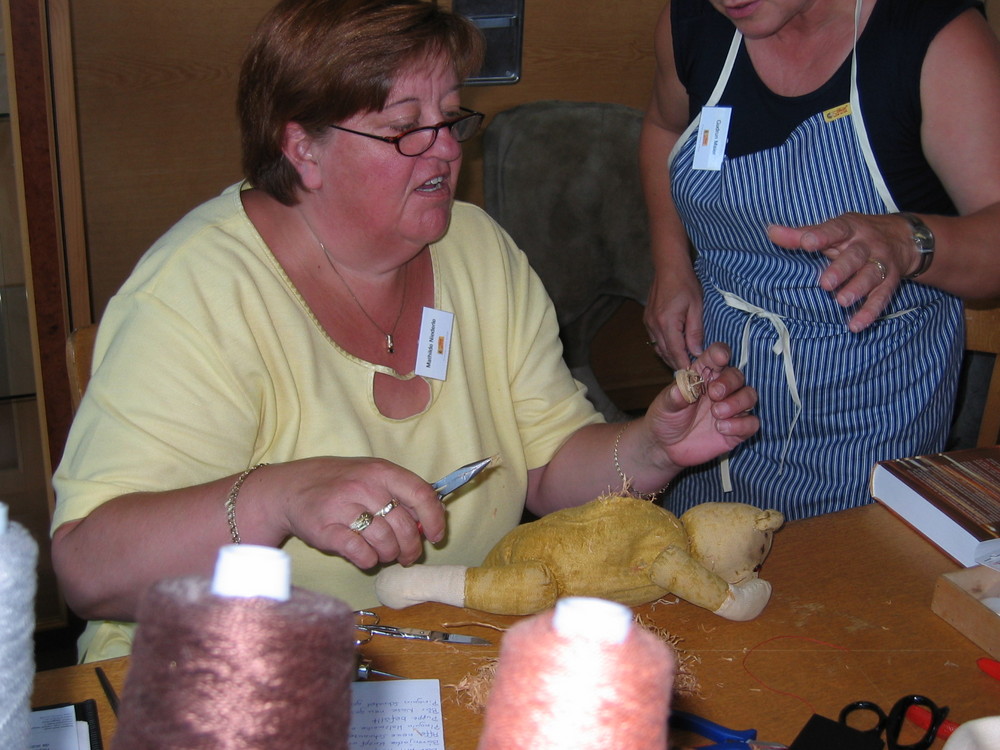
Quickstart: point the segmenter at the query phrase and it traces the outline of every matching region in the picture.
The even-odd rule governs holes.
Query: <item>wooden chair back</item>
[[[90,378],[94,344],[98,328],[97,324],[89,324],[76,329],[71,332],[66,343],[66,352],[67,368],[74,412],[78,407]]]
[[[994,356],[977,442],[977,447],[986,447],[1000,444],[1000,299],[967,302],[965,306],[966,338],[966,350],[989,353]]]

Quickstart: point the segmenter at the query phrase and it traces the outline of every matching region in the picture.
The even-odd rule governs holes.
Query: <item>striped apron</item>
[[[759,397],[760,433],[733,450],[721,467],[715,463],[689,469],[674,481],[663,504],[676,513],[705,501],[737,501],[780,510],[789,520],[870,503],[869,476],[875,461],[942,450],[949,429],[963,347],[962,308],[958,299],[920,283],[904,281],[880,319],[862,333],[851,333],[846,326],[853,310],[841,308],[817,283],[828,261],[821,254],[777,248],[766,237],[768,223],[796,226],[819,223],[845,212],[880,214],[897,210],[871,152],[858,98],[856,50],[852,60],[850,107],[846,116],[816,115],[801,124],[781,146],[724,161],[720,171],[692,169],[699,117],[679,140],[669,160],[674,201],[697,253],[695,268],[704,290],[705,342],[726,341]],[[709,105],[719,102],[742,39],[738,31]]]

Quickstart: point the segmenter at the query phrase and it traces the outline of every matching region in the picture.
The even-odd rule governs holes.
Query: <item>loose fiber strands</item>
[[[632,618],[638,626],[650,632],[670,647],[675,665],[672,698],[683,697],[702,698],[701,687],[695,671],[700,659],[696,654],[688,651],[682,645],[682,638],[649,621],[641,615],[636,615]],[[484,714],[495,675],[498,658],[494,657],[481,657],[475,660],[476,664],[475,668],[456,683],[442,686],[452,690],[453,694],[449,696],[452,701],[477,714]],[[453,627],[459,625],[478,624],[500,630],[506,629],[484,623],[473,623],[465,622],[450,625]]]
[[[657,637],[634,624],[630,611],[621,605],[597,599],[573,598],[561,600],[555,609],[514,625],[504,637],[494,682],[487,706],[478,750],[666,750],[667,725],[674,661],[670,648]]]
[[[8,506],[0,502],[0,748],[24,748],[28,747],[30,720],[30,702],[35,670],[33,637],[35,626],[34,602],[37,584],[36,566],[38,554],[37,544],[29,532],[21,525],[8,521]]]
[[[228,597],[211,594],[208,580],[185,578],[161,582],[150,589],[141,603],[131,665],[123,693],[120,721],[112,750],[162,750],[346,750],[350,717],[350,686],[357,668],[352,613],[345,603],[305,590],[293,590],[287,602],[261,597]]]

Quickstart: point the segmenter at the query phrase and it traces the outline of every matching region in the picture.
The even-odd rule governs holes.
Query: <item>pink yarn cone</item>
[[[561,600],[555,609],[516,624],[504,637],[494,684],[489,698],[478,750],[664,750],[667,746],[667,725],[675,662],[671,648],[659,638],[634,624],[629,609],[604,600],[574,598]]]

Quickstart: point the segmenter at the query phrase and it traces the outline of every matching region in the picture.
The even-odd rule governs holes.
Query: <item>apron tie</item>
[[[797,380],[792,359],[790,334],[781,316],[751,304],[734,294],[722,290],[718,290],[728,306],[749,314],[743,329],[740,356],[738,367],[743,370],[749,359],[749,341],[750,327],[755,317],[764,319],[771,324],[777,333],[778,339],[772,348],[774,354],[782,356],[784,374],[789,394],[795,406],[795,412],[790,424],[780,459],[779,474],[783,471],[783,465],[789,449],[794,428],[802,411],[801,401],[797,387]]]

